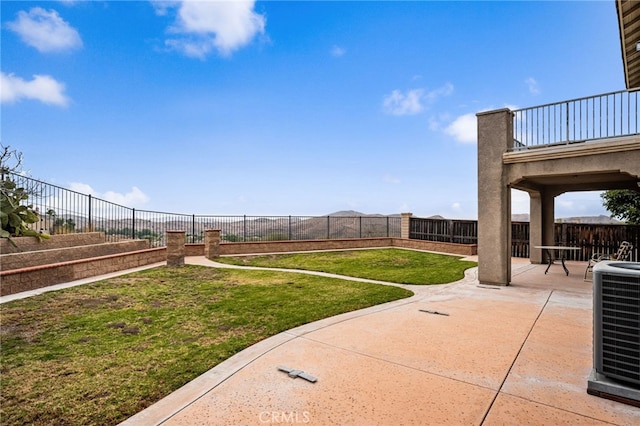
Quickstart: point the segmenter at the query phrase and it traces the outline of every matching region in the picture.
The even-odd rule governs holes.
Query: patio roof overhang
[[[628,90],[640,89],[640,1],[636,0],[616,0],[616,6],[619,26],[623,64],[625,77],[625,83]]]
[[[625,189],[638,190],[638,185],[640,181],[640,177],[618,170],[596,172],[564,174],[548,174],[537,176],[524,176],[520,179],[512,183],[511,187],[527,191],[545,191],[557,195],[567,192],[584,191],[598,191],[614,189]]]

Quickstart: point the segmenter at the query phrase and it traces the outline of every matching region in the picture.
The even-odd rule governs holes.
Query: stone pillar
[[[410,220],[412,216],[412,213],[401,213],[401,238],[405,239],[409,239],[410,231]]]
[[[502,156],[513,146],[513,115],[509,109],[500,110],[477,113],[478,140],[478,278],[481,283],[496,285],[509,285],[511,277],[511,191],[505,175]]]
[[[221,255],[219,254],[220,236],[221,230],[217,229],[209,229],[205,231],[205,241],[204,254],[207,259],[212,259],[217,258]]]
[[[185,251],[185,230],[175,231],[171,231],[166,231],[167,243],[167,266],[173,266],[178,267],[184,265]]]

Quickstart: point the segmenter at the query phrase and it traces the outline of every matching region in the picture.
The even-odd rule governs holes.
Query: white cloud
[[[421,101],[424,92],[421,88],[408,91],[405,95],[398,90],[395,90],[385,97],[383,101],[384,110],[389,114],[398,116],[407,115],[414,115],[420,113],[424,108]]]
[[[335,45],[331,48],[330,53],[333,57],[341,57],[345,55],[346,53],[346,49],[337,45]]]
[[[440,97],[448,96],[452,94],[454,90],[454,86],[450,83],[446,83],[445,85],[429,92],[425,95],[425,99],[431,103],[436,102]]]
[[[178,2],[178,14],[175,25],[170,28],[169,32],[179,36],[167,39],[165,43],[169,47],[191,57],[203,58],[212,51],[217,50],[222,56],[228,56],[234,51],[248,44],[258,34],[264,33],[266,18],[254,11],[255,0],[238,0],[234,1],[184,1]],[[174,4],[164,2],[154,5],[158,14],[166,14],[168,7]]]
[[[133,207],[131,208],[139,207],[145,204],[149,201],[149,197],[145,194],[136,186],[132,187],[131,191],[124,194],[113,191],[108,191],[104,193],[100,193],[94,190],[90,185],[76,182],[72,182],[68,186],[69,189],[80,193],[85,194],[127,207]]]
[[[82,183],[74,182],[73,182],[68,185],[68,189],[77,192],[87,195],[97,196],[98,194],[90,185]]]
[[[530,93],[534,95],[538,95],[540,92],[538,83],[534,78],[530,77],[525,80],[525,84],[527,84]]]
[[[446,113],[441,113],[435,116],[433,116],[429,117],[428,122],[427,121],[429,130],[433,131],[437,131],[441,130],[442,126],[442,123],[446,123],[452,120],[450,114],[445,112]]]
[[[121,194],[113,191],[108,191],[103,194],[104,199],[111,202],[129,207],[133,207],[145,204],[149,201],[149,197],[145,194],[138,188],[134,186],[131,191],[125,194]]]
[[[37,100],[46,104],[52,104],[62,106],[67,106],[70,100],[64,95],[65,85],[59,82],[47,75],[34,75],[32,81],[27,81],[12,74],[6,74],[0,71],[0,101],[3,103],[11,103],[16,102],[22,99],[30,99]]]
[[[388,95],[384,97],[383,104],[386,113],[399,116],[408,115],[417,115],[425,109],[425,103],[429,104],[433,104],[442,97],[451,95],[455,87],[450,83],[446,83],[444,86],[427,92],[423,89],[412,89],[403,94],[400,90],[394,90]]]
[[[35,48],[41,52],[51,52],[71,50],[82,47],[82,41],[78,32],[59,16],[55,10],[47,11],[39,7],[33,7],[28,12],[20,11],[16,20],[11,22],[7,23],[7,27],[18,34],[25,43]]]
[[[477,143],[477,119],[475,113],[468,113],[458,117],[448,126],[444,130],[446,134],[453,136],[456,141],[463,143]]]

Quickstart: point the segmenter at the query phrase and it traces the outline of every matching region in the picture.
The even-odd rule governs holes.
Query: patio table
[[[545,271],[546,275],[550,267],[554,262],[554,257],[552,254],[553,249],[558,251],[558,258],[561,260],[562,266],[567,276],[569,275],[569,271],[565,264],[565,252],[572,250],[580,250],[580,247],[560,246],[535,246],[533,247],[545,250],[548,260],[548,265]]]

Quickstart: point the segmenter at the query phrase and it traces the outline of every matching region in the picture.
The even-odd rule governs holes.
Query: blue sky
[[[24,165],[33,177],[139,209],[195,214],[320,215],[342,210],[387,214],[410,212],[423,217],[434,215],[464,219],[477,217],[476,112],[506,107],[521,108],[625,89],[614,0],[585,2],[303,1],[3,1],[1,5],[1,142],[24,153]],[[556,199],[556,217],[607,214],[597,193],[571,193]],[[515,193],[512,212],[528,213],[528,195]]]

